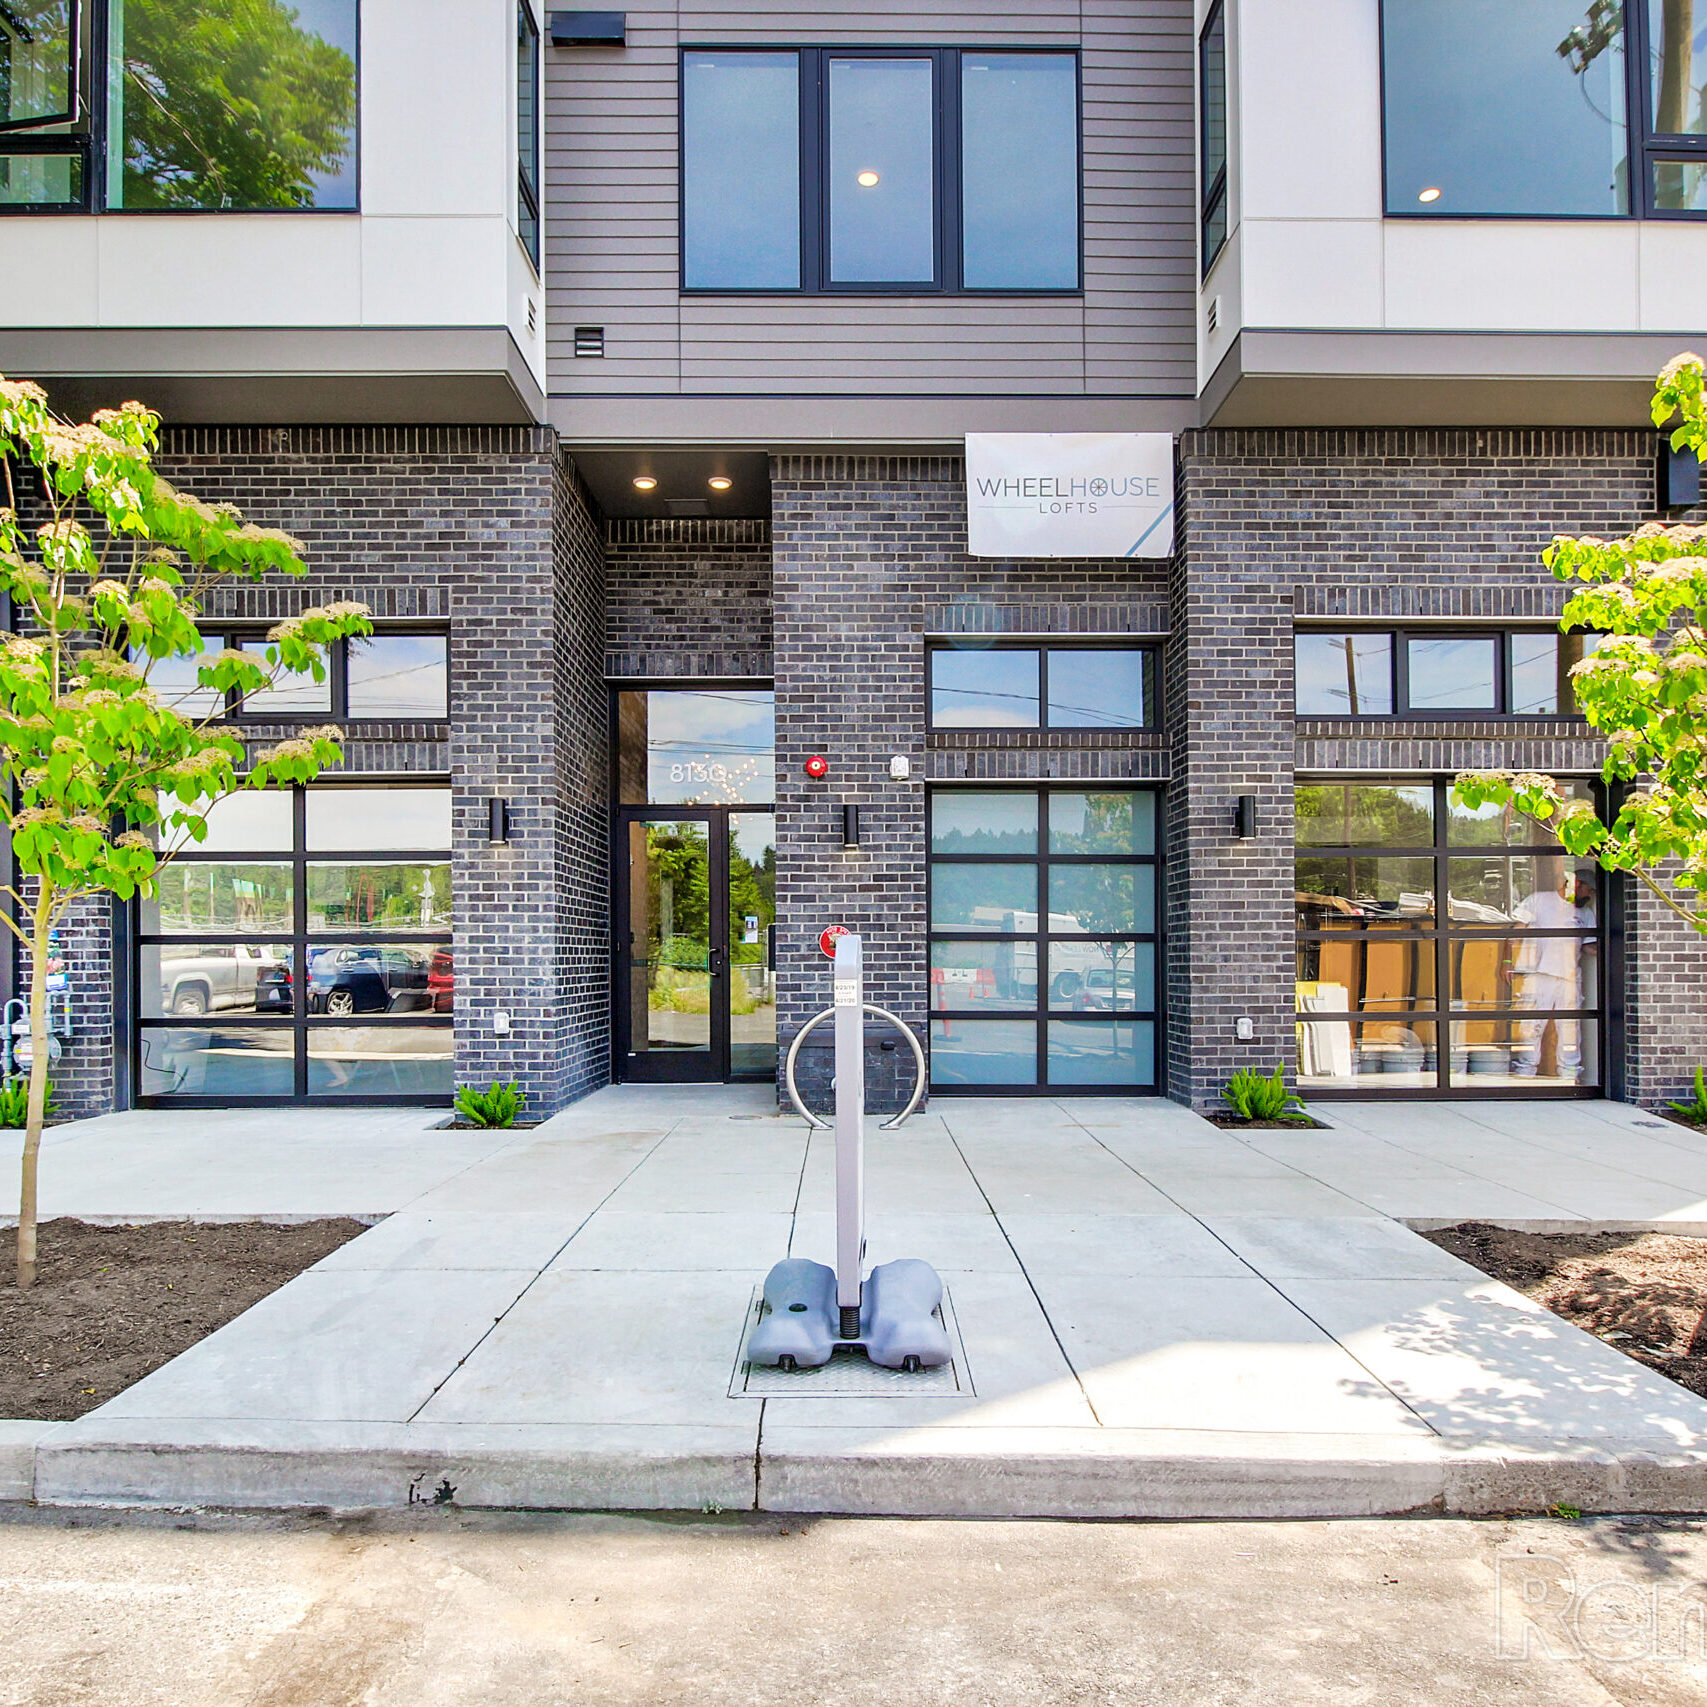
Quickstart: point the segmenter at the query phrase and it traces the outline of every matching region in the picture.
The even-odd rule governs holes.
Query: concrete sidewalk
[[[829,1141],[776,1114],[764,1089],[623,1087],[513,1137],[426,1131],[430,1116],[387,1111],[112,1116],[55,1133],[44,1166],[46,1212],[100,1215],[385,1215],[384,1221],[184,1355],[75,1424],[10,1426],[13,1493],[51,1502],[144,1501],[229,1505],[390,1505],[439,1496],[474,1505],[888,1512],[928,1515],[1354,1515],[1412,1510],[1707,1509],[1707,1404],[1443,1253],[1401,1223],[1482,1218],[1546,1227],[1609,1221],[1707,1232],[1707,1142],[1614,1104],[1331,1105],[1334,1130],[1230,1135],[1167,1101],[940,1101],[900,1134],[872,1133],[868,1147],[869,1261],[918,1254],[942,1271],[966,1351],[958,1382],[836,1393],[832,1370],[757,1396],[743,1391],[735,1355],[755,1284],[781,1255],[830,1256],[833,1187]]]

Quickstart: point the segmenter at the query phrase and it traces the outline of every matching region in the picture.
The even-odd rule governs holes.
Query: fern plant
[[[494,1080],[486,1091],[470,1086],[460,1088],[455,1095],[455,1106],[459,1114],[471,1124],[482,1127],[505,1128],[513,1125],[525,1101],[515,1082],[503,1083]]]
[[[28,1079],[20,1074],[0,1080],[0,1129],[24,1129],[27,1125],[28,1099]],[[46,1082],[44,1101],[44,1118],[52,1115],[54,1094],[51,1078]]]
[[[1668,1106],[1694,1124],[1707,1125],[1707,1080],[1702,1067],[1698,1065],[1694,1073],[1695,1094],[1691,1102],[1669,1102]]]
[[[1224,1099],[1237,1115],[1246,1120],[1282,1120],[1302,1122],[1308,1120],[1301,1103],[1287,1088],[1282,1067],[1278,1064],[1272,1076],[1265,1076],[1248,1069],[1241,1069],[1231,1076],[1223,1093]]]

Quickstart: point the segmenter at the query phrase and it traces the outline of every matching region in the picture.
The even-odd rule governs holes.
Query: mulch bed
[[[1707,1134],[1707,1127],[1668,1107],[1652,1111],[1663,1118],[1698,1134]]]
[[[1210,1113],[1206,1117],[1214,1124],[1224,1129],[1235,1131],[1329,1129],[1325,1122],[1309,1117],[1282,1120],[1276,1119],[1248,1120],[1231,1113]]]
[[[1544,1305],[1549,1310],[1697,1394],[1707,1398],[1707,1239],[1660,1233],[1534,1234],[1470,1222],[1423,1234],[1432,1242]]]
[[[65,1218],[42,1223],[38,1231],[38,1278],[33,1288],[20,1291],[14,1283],[15,1228],[0,1228],[0,1418],[68,1421],[91,1410],[179,1354],[367,1228],[352,1219],[328,1219],[293,1225],[170,1222],[118,1227],[96,1226]]]
[[[530,1121],[518,1120],[513,1122],[507,1127],[482,1124],[458,1119],[451,1119],[436,1123],[434,1130],[465,1131],[516,1131],[531,1130],[543,1125],[544,1121]]]

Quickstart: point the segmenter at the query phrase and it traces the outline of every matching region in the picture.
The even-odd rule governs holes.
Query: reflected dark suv
[[[309,953],[308,1012],[335,1015],[431,1011],[433,1005],[428,958],[414,949],[388,945],[341,945]]]

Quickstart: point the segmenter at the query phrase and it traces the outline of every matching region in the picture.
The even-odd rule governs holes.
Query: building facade
[[[1695,939],[1650,900],[1450,793],[1461,768],[1543,769],[1594,793],[1602,754],[1571,701],[1568,667],[1593,640],[1558,634],[1564,591],[1539,561],[1551,536],[1694,518],[1645,413],[1654,372],[1701,338],[1707,252],[1707,17],[1681,5],[1322,0],[1303,31],[1283,0],[1054,0],[874,13],[824,5],[548,13],[528,0],[311,0],[280,8],[236,78],[258,119],[208,117],[180,4],[11,0],[0,13],[0,373],[39,380],[67,413],[138,396],[162,411],[167,476],[303,541],[309,581],[250,588],[203,624],[217,644],[263,645],[271,621],[326,596],[367,602],[376,635],[235,718],[258,743],[328,719],[346,727],[345,766],[314,788],[229,810],[139,907],[90,909],[63,932],[62,1097],[79,1113],[143,1103],[448,1100],[455,1085],[515,1078],[541,1113],[611,1081],[775,1080],[780,1052],[828,998],[827,926],[861,931],[874,998],[927,1040],[932,1094],[1160,1094],[1210,1107],[1233,1070],[1280,1066],[1307,1095],[1666,1097],[1707,1057],[1707,1001]],[[969,464],[985,446],[1062,453],[1162,455],[1155,554],[1084,555],[1084,500],[1026,487],[1034,551],[993,549],[969,528]],[[884,1106],[907,1095],[911,1055],[873,1024],[868,1084]],[[809,1044],[800,1078],[822,1098],[828,1058]]]

